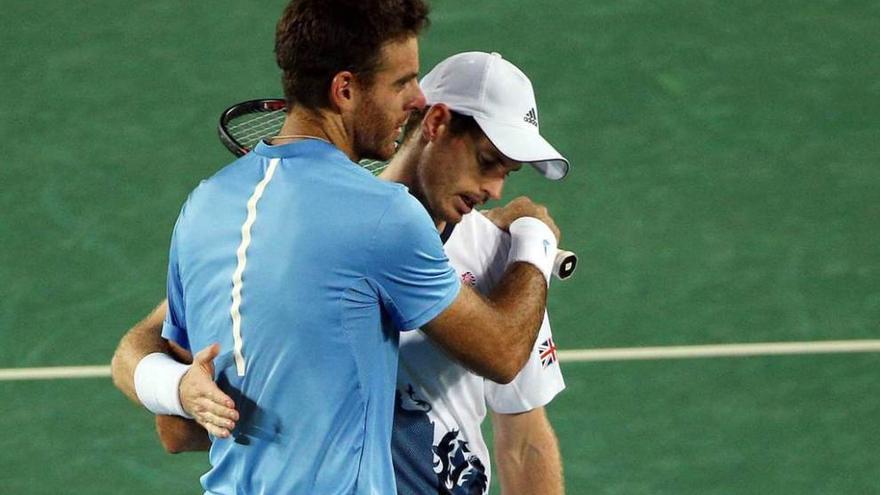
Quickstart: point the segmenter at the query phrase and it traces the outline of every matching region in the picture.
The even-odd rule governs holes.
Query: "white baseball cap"
[[[487,137],[503,155],[514,161],[531,164],[547,178],[557,180],[565,177],[569,170],[569,162],[540,135],[536,102],[531,82],[524,73],[497,53],[473,52],[463,52],[452,56],[439,63],[421,80],[420,84],[428,105],[443,103],[455,112],[473,117]]]

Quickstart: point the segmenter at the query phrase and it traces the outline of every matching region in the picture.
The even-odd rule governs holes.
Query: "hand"
[[[483,211],[482,213],[497,226],[507,232],[511,223],[515,220],[522,217],[533,217],[543,222],[549,227],[556,237],[558,244],[561,240],[561,233],[549,213],[545,206],[535,203],[526,196],[521,196],[511,201],[505,206]]]
[[[229,438],[239,416],[232,399],[220,390],[214,381],[214,366],[213,361],[219,353],[220,349],[219,344],[215,343],[203,349],[194,356],[192,365],[181,379],[179,387],[179,394],[181,405],[186,412],[211,434],[220,438]]]

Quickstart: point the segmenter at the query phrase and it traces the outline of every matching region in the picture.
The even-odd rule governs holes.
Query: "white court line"
[[[110,365],[105,366],[79,366],[57,367],[27,368],[20,368],[0,369],[0,381],[27,380],[59,379],[72,378],[110,377]]]
[[[861,353],[880,352],[880,340],[849,340],[843,341],[793,342],[705,345],[649,347],[564,350],[558,351],[560,362],[619,361],[730,357],[839,353]],[[78,378],[110,377],[110,366],[70,366],[66,367],[20,368],[0,369],[0,381]]]
[[[567,350],[559,351],[560,362],[647,360],[726,357],[741,357],[771,355],[872,352],[880,352],[880,340],[850,340],[842,341],[792,342],[733,344],[677,346],[622,348]]]

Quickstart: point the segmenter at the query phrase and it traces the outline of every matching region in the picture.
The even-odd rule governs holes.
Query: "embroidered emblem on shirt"
[[[538,352],[544,369],[556,362],[558,358],[557,355],[557,348],[551,337],[540,344],[539,343]]]

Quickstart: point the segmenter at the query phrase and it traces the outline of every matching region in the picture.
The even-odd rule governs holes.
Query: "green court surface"
[[[512,177],[505,196],[527,194],[549,206],[563,232],[563,245],[580,253],[581,265],[574,279],[551,287],[551,320],[561,349],[864,339],[880,338],[880,3],[867,1],[568,1],[438,0],[421,50],[423,72],[450,53],[468,50],[499,51],[530,74],[537,92],[542,132],[573,162],[573,172],[557,184],[526,170]],[[272,51],[273,26],[284,2],[138,3],[3,0],[0,18],[0,239],[0,368],[107,364],[121,334],[163,298],[168,239],[180,205],[194,185],[230,160],[214,133],[219,112],[234,101],[281,94]],[[688,360],[562,363],[568,387],[548,408],[562,446],[569,494],[880,493],[880,357],[876,353]],[[200,493],[197,478],[208,466],[204,454],[165,455],[154,437],[150,415],[127,401],[106,378],[39,381],[0,381],[0,494]]]

